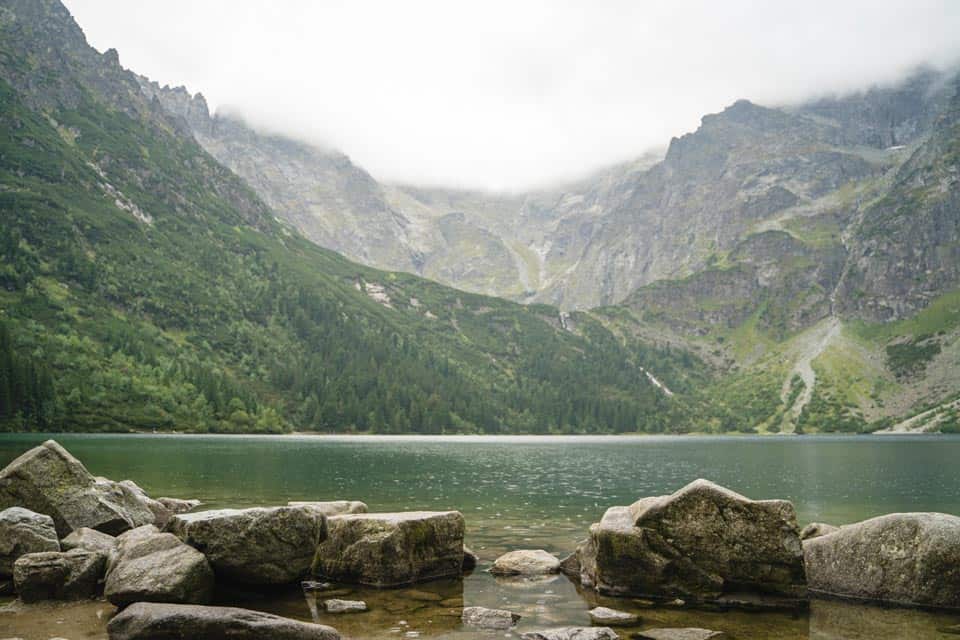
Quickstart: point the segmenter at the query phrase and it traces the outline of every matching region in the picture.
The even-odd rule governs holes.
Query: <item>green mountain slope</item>
[[[276,220],[268,207],[236,176],[213,160],[159,104],[144,97],[134,75],[122,69],[113,50],[102,55],[90,48],[65,8],[53,1],[6,0],[0,4],[0,298],[4,336],[0,343],[0,423],[5,429],[165,429],[270,433],[292,429],[436,432],[657,431],[690,428],[684,404],[653,386],[642,366],[654,363],[680,392],[697,382],[697,364],[689,354],[622,342],[589,314],[566,316],[547,306],[528,307],[457,291],[415,277],[366,268],[316,246]]]

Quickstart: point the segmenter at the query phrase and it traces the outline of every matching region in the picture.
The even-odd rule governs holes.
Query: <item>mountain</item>
[[[267,200],[201,147],[187,119],[206,115],[172,110],[148,90],[151,83],[120,67],[117,51],[95,52],[66,9],[56,0],[2,0],[0,6],[0,427],[7,429],[125,430],[136,429],[248,432],[301,430],[403,432],[675,431],[694,428],[685,403],[665,393],[664,382],[681,395],[701,378],[695,358],[684,351],[619,340],[598,318],[586,313],[567,314],[546,305],[527,306],[452,289],[408,274],[368,268],[314,244],[278,216]],[[326,158],[353,173],[356,198],[375,198],[376,187],[340,156]],[[301,165],[314,176],[324,172],[307,156]],[[279,141],[262,156],[287,148]]]

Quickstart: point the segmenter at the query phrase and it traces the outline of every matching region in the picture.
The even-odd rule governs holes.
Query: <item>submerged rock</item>
[[[625,626],[637,624],[639,620],[637,615],[604,607],[595,607],[588,612],[592,623],[597,625],[618,626]]]
[[[414,512],[342,515],[328,518],[328,538],[318,546],[313,570],[316,575],[333,581],[363,584],[380,587],[392,587],[441,578],[458,576],[462,575],[464,522],[462,513],[451,511],[447,512]]]
[[[528,632],[521,635],[521,640],[618,640],[619,636],[611,629],[607,627],[566,627],[546,630]]]
[[[331,614],[338,613],[343,613],[366,612],[368,609],[366,602],[359,600],[328,599],[324,601],[324,607],[326,612]]]
[[[831,534],[805,541],[803,547],[810,588],[812,592],[826,595],[911,606],[960,608],[960,517],[938,513],[904,513],[883,516],[846,526]]]
[[[839,527],[824,523],[819,523],[815,522],[807,525],[800,531],[800,539],[803,541],[832,533],[839,530]]]
[[[170,533],[155,533],[147,531],[121,535],[117,543],[116,558],[112,561],[105,583],[104,595],[113,604],[120,607],[136,602],[150,602],[204,604],[212,600],[214,585],[214,575],[205,556]]]
[[[325,517],[311,507],[272,507],[268,508],[228,509],[176,515],[168,523],[168,530],[187,543],[203,552],[219,578],[247,584],[283,584],[296,582],[308,575],[317,545],[325,536]]]
[[[292,507],[310,507],[328,517],[330,516],[361,513],[368,513],[368,508],[365,502],[340,500],[341,501],[291,501],[286,504]]]
[[[521,618],[521,616],[506,610],[485,608],[487,607],[472,606],[464,608],[461,617],[463,624],[470,626],[487,629],[508,629],[514,626]]]
[[[490,573],[501,576],[538,575],[552,574],[560,572],[560,561],[553,555],[543,550],[515,550],[498,557],[491,568]]]
[[[13,576],[13,563],[20,557],[29,553],[52,551],[60,551],[60,546],[52,517],[18,507],[11,507],[0,512],[0,578]]]
[[[648,629],[632,636],[639,640],[724,640],[727,636],[722,632],[698,628],[657,628],[653,629]]]
[[[266,613],[239,608],[150,603],[137,603],[128,607],[111,619],[107,628],[110,640],[181,640],[192,638],[207,640],[321,640],[339,640],[340,636],[336,630],[327,626],[302,622]]]
[[[727,592],[754,592],[798,598],[805,596],[806,590],[803,556],[793,504],[782,500],[755,501],[705,480],[697,480],[671,495],[641,499],[629,507],[611,507],[600,522],[591,526],[589,539],[578,548],[582,584],[608,595],[705,600],[717,599]]]
[[[26,554],[15,560],[13,573],[15,589],[24,602],[34,602],[44,600],[76,600],[96,597],[99,591],[99,584],[104,571],[105,561],[105,554],[77,549],[66,552],[46,552]]]
[[[117,543],[117,539],[113,536],[85,527],[77,529],[67,536],[61,542],[61,546],[64,551],[75,549],[79,549],[103,553],[108,555],[112,553],[116,547]]]
[[[16,459],[0,472],[0,510],[17,505],[52,517],[58,534],[62,537],[81,527],[88,527],[113,535],[153,521],[153,515],[130,489],[108,481],[99,481],[87,471],[83,464],[52,439],[28,451]]]

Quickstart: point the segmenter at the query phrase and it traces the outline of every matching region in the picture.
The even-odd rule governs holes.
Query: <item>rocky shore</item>
[[[459,511],[370,513],[363,502],[341,500],[292,503],[271,507],[198,511],[199,501],[150,496],[134,482],[95,477],[63,447],[51,440],[24,453],[0,472],[0,593],[12,591],[25,603],[58,600],[104,599],[117,608],[107,627],[111,640],[185,637],[315,639],[332,640],[341,636],[333,627],[220,604],[230,589],[273,589],[294,584],[313,596],[326,614],[362,618],[372,610],[366,601],[336,598],[340,586],[393,589],[436,580],[459,580],[478,565],[478,556],[464,546],[465,522]],[[811,598],[843,599],[904,607],[960,612],[960,517],[936,513],[893,514],[841,527],[816,522],[800,530],[792,503],[782,500],[753,500],[705,480],[697,480],[669,495],[645,497],[626,507],[611,506],[568,557],[561,559],[541,549],[517,549],[487,562],[499,582],[529,584],[565,575],[582,590],[606,599],[589,611],[590,626],[528,630],[520,635],[527,640],[594,640],[623,637],[671,640],[723,638],[722,632],[697,627],[671,628],[646,624],[635,605],[713,610],[738,609],[805,609]],[[462,600],[452,604],[464,629],[512,631],[523,618],[515,611],[464,605]],[[622,600],[625,611],[610,604]]]

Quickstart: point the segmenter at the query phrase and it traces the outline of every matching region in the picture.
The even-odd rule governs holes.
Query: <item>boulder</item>
[[[318,577],[338,582],[356,583],[379,587],[392,587],[441,578],[462,576],[464,519],[458,511],[444,512],[416,512],[342,515],[328,518],[328,538],[318,546],[313,571]]]
[[[960,609],[960,517],[938,513],[903,513],[886,515],[843,527],[834,533],[805,541],[803,547],[811,593],[902,605]]]
[[[172,534],[137,530],[121,536],[117,543],[116,556],[111,563],[105,584],[104,595],[112,604],[121,607],[137,602],[204,604],[212,600],[214,585],[214,575],[204,555]]]
[[[731,593],[758,593],[796,598],[806,597],[806,585],[802,550],[793,504],[782,500],[755,501],[705,480],[697,480],[671,495],[645,498],[628,507],[611,507],[600,522],[590,526],[590,536],[578,549],[581,582],[603,594],[667,599],[682,598],[694,601],[710,601]]]
[[[560,560],[544,550],[515,550],[498,557],[490,569],[490,573],[499,576],[511,576],[528,575],[532,576],[558,573],[560,569]]]
[[[113,552],[116,547],[117,539],[113,536],[86,527],[82,527],[75,530],[60,542],[61,548],[65,551],[73,549],[79,549],[103,553],[109,556]]]
[[[173,514],[177,514],[186,513],[198,507],[202,504],[200,500],[196,499],[183,499],[167,497],[159,497],[155,500],[168,509]]]
[[[724,640],[727,636],[722,632],[698,628],[657,628],[653,629],[648,629],[632,636],[639,640]]]
[[[461,618],[464,625],[486,629],[510,629],[520,620],[521,616],[506,610],[485,608],[487,607],[472,606],[463,609]]]
[[[521,635],[521,640],[618,640],[619,636],[611,629],[607,627],[566,627],[553,629],[528,632]]]
[[[479,562],[479,556],[465,545],[463,548],[463,555],[462,570],[465,572],[474,570]]]
[[[150,498],[142,488],[131,480],[123,480],[118,482],[114,482],[105,478],[97,478],[98,482],[106,484],[107,486],[114,485],[116,490],[127,492],[132,496],[147,510],[153,515],[152,523],[162,529],[175,512],[169,508],[163,503],[157,500]]]
[[[576,580],[579,580],[581,571],[580,563],[578,553],[575,551],[568,555],[560,561],[560,572]],[[585,543],[582,540],[581,545]]]
[[[151,603],[137,603],[128,607],[111,619],[107,627],[109,640],[182,640],[190,638],[202,638],[206,640],[290,640],[339,640],[340,636],[336,630],[327,626],[302,622],[266,613],[231,607]]]
[[[815,522],[807,525],[800,531],[800,539],[803,541],[832,533],[839,530],[839,527],[824,523],[819,523]]]
[[[11,507],[0,512],[0,578],[13,576],[13,564],[20,556],[30,553],[52,551],[60,551],[60,546],[52,518],[20,507]]]
[[[365,503],[358,501],[350,501],[343,500],[339,501],[291,501],[286,504],[292,507],[310,507],[318,511],[327,517],[339,515],[363,513],[367,513],[368,509]]]
[[[229,509],[174,515],[168,524],[168,530],[206,555],[218,578],[248,584],[261,585],[293,583],[308,575],[317,546],[325,536],[325,517],[311,507],[272,507],[267,508]]]
[[[358,600],[329,599],[324,601],[324,608],[327,613],[335,614],[336,613],[345,613],[364,612],[368,610],[366,602]]]
[[[26,554],[16,560],[13,573],[15,589],[24,602],[34,602],[42,600],[76,600],[96,597],[99,590],[99,584],[104,571],[105,561],[105,554],[75,549],[67,552],[45,552]]]
[[[637,615],[604,607],[595,607],[588,612],[592,623],[596,625],[617,626],[626,626],[638,624],[639,619]]]
[[[58,534],[61,538],[81,527],[88,527],[113,535],[153,521],[153,515],[129,489],[108,481],[99,481],[90,474],[83,464],[52,439],[18,457],[0,472],[0,510],[17,505],[52,517]]]

